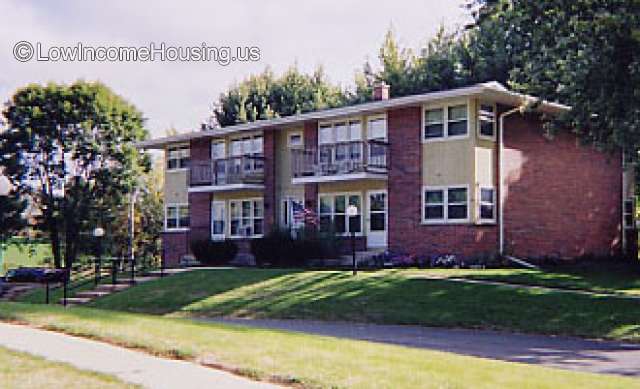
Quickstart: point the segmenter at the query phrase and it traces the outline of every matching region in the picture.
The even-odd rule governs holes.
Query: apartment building
[[[599,256],[636,252],[637,240],[634,217],[634,189],[633,170],[620,153],[605,153],[581,144],[570,132],[545,137],[541,116],[557,114],[568,107],[548,102],[530,103],[536,99],[509,91],[498,83],[492,82],[456,89],[390,99],[387,85],[376,85],[373,102],[149,140],[138,144],[141,149],[163,149],[166,157],[164,254],[167,265],[176,265],[190,250],[190,242],[203,239],[237,239],[243,252],[248,250],[248,241],[264,234],[276,225],[293,229],[301,226],[300,212],[303,208],[316,214],[319,229],[331,225],[340,234],[356,233],[358,249],[383,249],[426,256],[446,254],[469,258],[503,253],[525,258]],[[348,205],[356,206],[358,215],[346,215]]]

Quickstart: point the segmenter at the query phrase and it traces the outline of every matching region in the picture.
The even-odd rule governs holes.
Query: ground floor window
[[[362,203],[360,194],[334,194],[330,195],[319,195],[319,209],[320,227],[321,231],[328,231],[332,228],[339,234],[344,234],[354,232],[359,234],[362,230]],[[346,210],[349,205],[354,205],[359,210],[356,216],[347,216]]]
[[[305,218],[304,209],[304,202],[301,198],[289,197],[283,200],[282,199],[281,214],[281,223],[284,228],[289,229],[297,229],[303,227]]]
[[[224,201],[213,201],[211,209],[211,234],[213,240],[224,240],[225,236],[226,218],[226,209]]]
[[[479,208],[479,218],[481,222],[494,222],[496,214],[495,209],[496,198],[495,191],[494,187],[481,187],[479,190],[479,199],[478,204]]]
[[[233,200],[229,201],[230,227],[230,235],[233,237],[257,237],[263,235],[263,222],[264,218],[263,203],[263,199],[248,199],[244,200]]]
[[[635,227],[634,225],[635,202],[633,198],[628,198],[624,200],[623,209],[623,218],[624,228],[630,229]]]
[[[188,204],[167,204],[165,210],[165,229],[167,230],[188,228],[190,222],[189,213],[189,209]]]
[[[465,186],[453,186],[451,187],[425,187],[423,194],[423,222],[428,223],[454,223],[468,221],[469,217],[469,203],[468,188]]]

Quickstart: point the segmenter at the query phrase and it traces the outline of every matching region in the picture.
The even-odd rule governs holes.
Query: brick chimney
[[[374,83],[373,88],[373,99],[374,101],[383,100],[388,100],[389,98],[389,92],[390,88],[388,84],[387,84],[383,81],[379,82]]]

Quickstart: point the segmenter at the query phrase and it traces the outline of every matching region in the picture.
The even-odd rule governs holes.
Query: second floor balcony
[[[353,179],[383,179],[387,178],[388,162],[388,143],[381,140],[371,140],[367,141],[353,141],[328,144],[322,144],[317,147],[297,150],[292,150],[292,171],[294,183],[337,181]]]
[[[262,189],[264,186],[264,157],[258,156],[247,155],[207,161],[192,161],[189,172],[189,179],[190,191],[217,191],[237,189]]]

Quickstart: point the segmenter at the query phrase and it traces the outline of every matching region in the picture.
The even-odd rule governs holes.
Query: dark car
[[[5,278],[7,282],[61,282],[64,280],[65,274],[64,270],[33,267],[22,267],[15,269],[10,269],[7,273]]]

